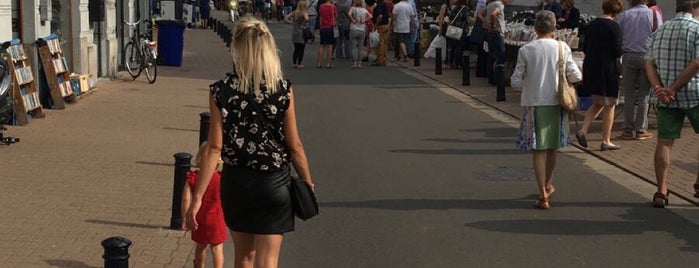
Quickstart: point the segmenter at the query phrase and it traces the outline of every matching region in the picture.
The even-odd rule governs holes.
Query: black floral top
[[[210,85],[210,92],[216,104],[221,111],[223,123],[223,148],[221,156],[226,165],[251,168],[255,170],[272,172],[280,169],[289,163],[289,156],[287,146],[285,141],[283,120],[285,112],[289,106],[291,83],[287,80],[280,80],[277,92],[272,95],[262,84],[260,94],[252,93],[246,94],[237,90],[239,83],[237,75],[229,74],[227,78]]]

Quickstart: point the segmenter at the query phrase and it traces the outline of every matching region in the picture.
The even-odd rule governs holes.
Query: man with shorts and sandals
[[[676,17],[668,21],[653,34],[650,46],[645,58],[645,69],[650,83],[657,99],[657,114],[658,136],[654,159],[655,170],[657,182],[657,192],[653,195],[652,203],[654,207],[663,208],[669,204],[668,199],[669,192],[667,188],[671,151],[675,139],[679,138],[684,126],[684,119],[688,118],[695,132],[699,134],[699,21],[695,18],[699,17],[699,0],[677,0]],[[694,184],[695,197],[699,197],[699,173]]]

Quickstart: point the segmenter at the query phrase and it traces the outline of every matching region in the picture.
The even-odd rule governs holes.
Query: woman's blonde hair
[[[306,1],[302,0],[303,1],[299,1],[297,4],[296,10],[294,12],[294,19],[299,19],[297,18],[302,17],[305,15],[303,14],[307,12],[307,5]]]
[[[353,3],[353,5],[351,6],[358,7],[363,7],[363,5],[364,1],[362,0],[354,0]]]
[[[254,91],[259,92],[261,83],[265,83],[266,88],[273,94],[277,91],[278,83],[283,77],[277,47],[274,39],[267,25],[261,21],[253,17],[248,16],[240,20],[236,27],[233,40],[231,52],[233,59],[236,72],[239,78],[239,85],[237,90],[244,93],[250,93],[251,84]]]

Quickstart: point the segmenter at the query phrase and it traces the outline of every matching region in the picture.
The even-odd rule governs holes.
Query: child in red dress
[[[223,244],[227,238],[227,232],[220,201],[220,172],[216,170],[203,197],[201,208],[197,214],[198,229],[192,231],[192,239],[196,244],[194,264],[195,268],[201,268],[205,267],[206,250],[207,246],[210,246],[213,258],[213,264],[215,268],[223,268]],[[199,170],[193,170],[186,173],[187,182],[184,187],[182,202],[182,207],[185,211],[190,205],[192,193],[193,194],[199,175]],[[208,147],[205,141],[200,148],[195,159],[195,164],[199,167],[201,156],[208,152]],[[183,229],[188,229],[186,225]]]

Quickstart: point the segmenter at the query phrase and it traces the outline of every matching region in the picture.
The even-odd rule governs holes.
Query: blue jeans
[[[315,33],[315,28],[317,17],[317,15],[312,15],[314,16],[309,16],[309,21],[307,23],[307,27],[312,31],[310,32]]]
[[[416,42],[419,30],[420,29],[415,29],[411,31],[407,38],[406,43],[406,50],[408,55],[410,56],[414,56],[414,50],[415,46],[414,43]]]
[[[495,81],[495,76],[494,63],[497,67],[504,68],[505,60],[505,46],[504,37],[500,33],[496,32],[488,32],[486,37],[488,42],[488,54],[489,58],[487,67],[490,80]]]

